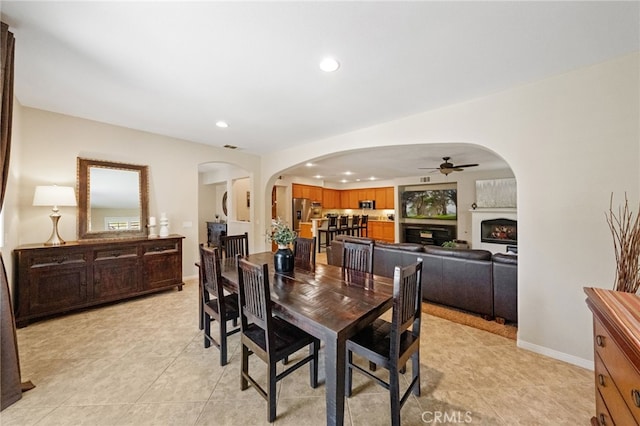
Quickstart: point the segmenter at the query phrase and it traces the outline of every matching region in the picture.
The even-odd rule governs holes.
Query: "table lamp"
[[[33,202],[33,206],[52,206],[52,213],[50,216],[53,223],[53,228],[52,233],[48,241],[45,242],[44,245],[60,245],[65,244],[65,241],[60,238],[58,231],[58,222],[61,216],[58,207],[61,206],[76,206],[76,201],[75,192],[73,187],[53,186],[36,186]]]

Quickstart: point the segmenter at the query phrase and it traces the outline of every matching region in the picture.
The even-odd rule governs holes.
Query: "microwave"
[[[375,200],[363,200],[359,201],[359,208],[362,209],[375,209]]]

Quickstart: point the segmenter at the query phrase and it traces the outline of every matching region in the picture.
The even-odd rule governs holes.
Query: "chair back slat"
[[[220,236],[221,243],[223,247],[226,258],[235,258],[237,255],[246,256],[249,254],[248,242],[248,232],[243,233],[245,234]]]
[[[341,215],[339,219],[339,227],[342,228],[348,228],[348,221],[349,217],[345,215]]]
[[[316,257],[315,249],[316,241],[316,237],[310,238],[297,237],[294,243],[294,258],[295,266],[311,270],[315,269]]]
[[[343,269],[357,270],[363,272],[373,273],[373,257],[374,251],[373,242],[359,242],[343,241]]]
[[[391,355],[399,353],[400,337],[403,332],[413,326],[412,333],[418,337],[420,330],[421,308],[421,287],[422,259],[419,258],[417,262],[405,267],[395,266],[394,273],[393,308],[392,319],[391,344]]]
[[[328,224],[327,229],[332,230],[333,228],[333,230],[337,229],[338,223],[338,217],[332,215],[327,217],[328,221]]]
[[[262,265],[257,265],[249,262],[241,257],[238,257],[237,265],[238,271],[239,296],[242,326],[245,330],[250,321],[267,332],[269,328],[271,317],[270,294],[268,276],[268,268],[266,264]],[[267,336],[267,345],[269,340]]]

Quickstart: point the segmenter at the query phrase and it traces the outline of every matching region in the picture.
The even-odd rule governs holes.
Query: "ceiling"
[[[2,19],[16,36],[15,95],[23,105],[216,146],[232,145],[243,151],[259,155],[284,146],[299,145],[496,92],[639,50],[640,2],[518,2],[396,2],[267,2],[166,1],[114,2],[1,1]],[[414,167],[437,167],[443,156],[451,156],[453,163],[482,163],[477,169],[506,167],[501,159],[478,148],[448,145],[417,153],[414,149],[378,149],[352,157],[345,155],[321,161],[315,169],[304,167],[290,171],[306,176],[335,174],[334,182],[345,177],[340,169],[367,163],[368,169],[359,172],[366,179],[376,161],[376,174],[415,175]],[[341,67],[334,73],[323,73],[317,65],[326,55],[337,57]],[[229,128],[215,127],[217,120],[227,121]]]

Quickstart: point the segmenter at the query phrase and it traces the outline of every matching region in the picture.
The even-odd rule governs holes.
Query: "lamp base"
[[[60,238],[58,231],[58,222],[60,218],[61,214],[55,212],[50,215],[50,217],[53,223],[53,229],[50,238],[43,244],[48,246],[53,245],[53,246],[66,244],[66,242]]]

